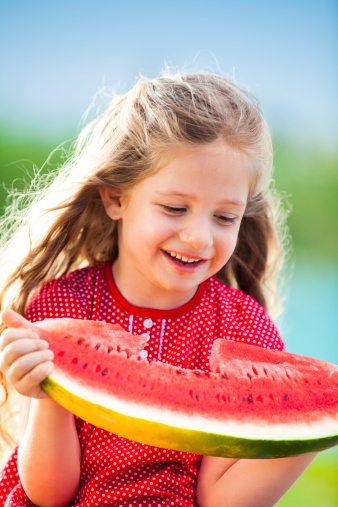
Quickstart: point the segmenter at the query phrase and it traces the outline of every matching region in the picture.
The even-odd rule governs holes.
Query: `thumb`
[[[21,327],[25,328],[32,329],[32,324],[18,313],[12,310],[6,309],[7,310],[3,310],[0,314],[0,317],[3,323],[8,327],[17,328]]]

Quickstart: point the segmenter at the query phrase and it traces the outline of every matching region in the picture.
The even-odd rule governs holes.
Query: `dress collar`
[[[166,310],[150,308],[135,306],[128,302],[120,292],[116,286],[112,271],[112,262],[107,262],[105,266],[105,277],[108,289],[121,306],[131,314],[158,319],[162,319],[175,318],[185,314],[196,307],[200,301],[206,285],[206,280],[199,285],[197,290],[193,297],[185,304],[176,308]]]

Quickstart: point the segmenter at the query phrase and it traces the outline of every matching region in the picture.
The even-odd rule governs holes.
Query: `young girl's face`
[[[245,209],[252,177],[249,157],[219,141],[211,144],[194,147],[183,145],[177,146],[160,170],[143,180],[132,189],[127,202],[123,204],[109,197],[109,189],[100,190],[107,213],[113,219],[118,220],[118,257],[113,266],[113,271],[117,287],[127,300],[136,306],[165,309],[178,307],[191,299],[200,283],[216,273],[229,259],[235,248],[240,225]]]

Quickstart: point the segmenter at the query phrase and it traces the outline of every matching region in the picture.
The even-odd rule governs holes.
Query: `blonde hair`
[[[170,147],[178,143],[205,144],[221,139],[230,146],[247,154],[253,162],[253,187],[242,223],[236,249],[231,259],[216,275],[221,282],[237,287],[253,297],[268,311],[275,292],[274,285],[277,265],[283,261],[284,222],[277,196],[271,188],[272,144],[269,129],[254,98],[231,81],[223,77],[204,73],[167,73],[150,80],[143,78],[125,95],[113,98],[109,107],[80,133],[72,156],[49,184],[35,192],[30,206],[20,211],[12,205],[2,222],[0,293],[0,306],[14,309],[23,315],[28,296],[46,280],[61,276],[79,267],[113,259],[118,255],[116,224],[106,214],[98,192],[98,186],[108,185],[122,197],[137,183],[159,169],[162,158]]]

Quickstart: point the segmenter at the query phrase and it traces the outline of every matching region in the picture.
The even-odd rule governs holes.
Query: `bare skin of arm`
[[[18,457],[18,470],[21,481],[27,495],[33,503],[40,507],[63,507],[71,502],[78,490],[80,479],[80,467],[81,457],[79,441],[76,431],[73,415],[55,402],[50,398],[31,400],[27,426],[20,442]]]
[[[207,456],[203,457],[198,478],[196,497],[198,507],[273,507],[305,470],[314,458],[315,454],[296,457],[260,460],[233,459],[212,457]]]
[[[81,455],[79,441],[76,430],[74,416],[55,402],[41,390],[40,383],[51,371],[51,356],[45,343],[37,338],[29,328],[29,323],[19,315],[7,310],[1,314],[2,321],[9,327],[1,334],[0,345],[0,369],[5,373],[6,377],[21,396],[20,427],[20,442],[18,458],[18,470],[21,481],[27,495],[31,501],[39,507],[65,507],[73,498],[79,488]]]

